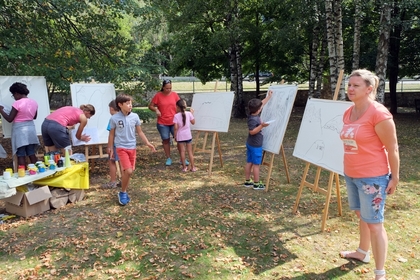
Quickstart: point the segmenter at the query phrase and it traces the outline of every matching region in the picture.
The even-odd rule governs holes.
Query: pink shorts
[[[136,149],[130,149],[120,148],[116,148],[116,151],[119,158],[120,164],[123,170],[130,169],[134,170],[135,169],[136,157]]]

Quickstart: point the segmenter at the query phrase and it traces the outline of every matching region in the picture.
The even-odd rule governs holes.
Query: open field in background
[[[325,233],[320,231],[322,211],[326,197],[304,188],[298,214],[292,212],[305,163],[292,155],[304,109],[294,107],[283,142],[291,178],[291,184],[286,182],[284,166],[280,156],[276,156],[269,191],[257,191],[242,187],[245,158],[246,120],[231,119],[229,133],[220,133],[223,168],[216,157],[212,176],[207,176],[208,154],[199,153],[195,155],[198,172],[181,173],[180,165],[164,166],[165,159],[155,121],[143,124],[142,128],[149,140],[157,146],[157,153],[152,153],[138,141],[137,167],[129,188],[131,203],[123,208],[117,204],[117,190],[103,190],[98,187],[109,179],[107,160],[97,160],[90,173],[90,187],[83,201],[27,219],[15,218],[0,225],[0,280],[23,279],[191,279],[264,280],[373,279],[374,262],[368,264],[342,259],[338,255],[340,250],[355,249],[358,245],[358,229],[356,217],[348,210],[346,190],[340,177],[343,215],[338,216],[336,195],[332,195]],[[413,113],[395,115],[401,155],[401,181],[395,195],[388,197],[385,226],[390,240],[386,279],[411,280],[420,278],[420,116]],[[320,186],[326,186],[329,172],[322,172]],[[171,152],[175,164],[179,158],[174,145]],[[308,181],[315,175],[315,168],[310,170]],[[10,159],[0,159],[0,166],[4,166]],[[267,168],[262,166],[262,179],[266,176]],[[5,212],[0,200],[0,214]],[[6,138],[1,145],[6,146]]]
[[[174,77],[176,78],[172,78],[173,90],[180,93],[210,92],[217,90],[218,91],[230,91],[230,83],[224,80],[222,81],[213,81],[209,82],[204,85],[198,80],[194,80],[196,79],[186,81],[185,78],[178,77],[180,78]],[[405,80],[398,83],[397,88],[397,92],[420,92],[420,80]],[[243,86],[245,91],[256,91],[256,82],[244,81]],[[277,85],[277,83],[269,83],[260,85],[260,90],[267,90],[270,85]],[[308,89],[308,84],[299,84],[298,87],[300,89]],[[388,82],[386,85],[386,91],[389,92]]]

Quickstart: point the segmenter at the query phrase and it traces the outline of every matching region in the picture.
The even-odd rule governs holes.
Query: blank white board
[[[345,110],[354,103],[350,102],[329,100],[315,99],[313,98],[308,100],[304,113],[297,139],[293,153],[294,156],[325,169],[339,174],[344,176],[343,167],[343,163],[344,151],[343,144],[340,138],[340,134],[343,124],[343,115]]]
[[[193,95],[192,106],[191,106],[194,110],[195,125],[190,126],[192,130],[208,131],[219,132],[228,132],[229,127],[234,96],[234,92],[212,92],[210,93],[197,93]]]
[[[90,128],[97,128],[97,133],[92,139],[88,144],[104,144],[108,142],[108,138],[109,132],[106,130],[111,116],[109,112],[109,104],[116,96],[115,89],[113,84],[71,84],[71,88],[72,106],[79,107],[84,104],[92,104],[95,108],[95,115],[89,119],[83,134],[89,135]],[[72,135],[73,145],[82,145],[86,142],[81,142],[74,138],[75,133],[73,131]],[[77,131],[77,125],[75,129]]]
[[[47,86],[45,77],[41,76],[0,76],[0,104],[11,108],[11,106],[15,100],[11,95],[9,89],[12,84],[16,82],[20,82],[26,85],[29,91],[28,98],[35,100],[38,104],[38,109],[37,118],[35,121],[34,119],[37,135],[41,135],[41,126],[46,116],[50,115],[50,108],[49,104]],[[3,119],[2,120],[2,124],[3,134],[5,138],[11,138],[11,128],[12,124]]]
[[[297,91],[297,86],[291,85],[280,85],[278,86],[270,86],[269,90],[273,91],[272,97],[270,99],[263,108],[261,115],[261,120],[264,122],[272,121],[267,127],[263,128],[263,150],[276,154],[279,154],[281,145],[283,140],[286,129],[294,103]]]

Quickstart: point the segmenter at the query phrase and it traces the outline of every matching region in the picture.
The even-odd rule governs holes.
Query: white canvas
[[[316,99],[313,98],[308,100],[304,113],[299,132],[293,153],[294,156],[330,171],[343,175],[343,163],[344,151],[343,144],[340,138],[340,134],[343,124],[343,117],[344,111],[352,105],[352,102]]]
[[[206,131],[221,132],[228,132],[230,121],[234,97],[234,92],[213,92],[211,93],[197,93],[193,95],[192,106],[191,106],[194,110],[195,125],[190,126],[192,130]]]
[[[94,137],[96,142],[92,139],[89,144],[104,144],[108,142],[108,133],[107,128],[111,115],[109,112],[109,102],[116,98],[115,88],[113,84],[71,84],[71,88],[72,106],[77,107],[84,104],[92,104],[95,108],[95,115],[89,119],[86,128],[97,128],[97,136]],[[77,144],[81,145],[85,143],[78,141]],[[78,125],[74,128],[77,130]],[[76,145],[74,141],[72,145]]]
[[[32,99],[37,101],[38,105],[38,111],[36,120],[34,120],[36,129],[37,135],[41,135],[41,126],[46,116],[50,115],[50,108],[49,104],[47,86],[45,77],[41,76],[0,76],[0,104],[10,109],[14,101],[15,101],[10,92],[9,89],[12,84],[16,82],[20,82],[26,85],[29,91],[28,98]],[[11,138],[11,130],[12,124],[3,119],[2,120],[2,124],[3,134],[5,138]]]
[[[291,85],[280,85],[276,86],[270,86],[269,89],[273,91],[272,97],[270,99],[263,108],[261,115],[261,120],[264,122],[269,122],[269,126],[265,127],[262,132],[264,137],[263,144],[263,150],[276,154],[279,154],[287,126],[294,103],[297,91],[297,86]]]

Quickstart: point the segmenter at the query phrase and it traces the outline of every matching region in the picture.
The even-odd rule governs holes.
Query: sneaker
[[[168,166],[172,165],[172,161],[171,158],[167,158],[165,165]]]
[[[265,190],[265,186],[261,181],[257,183],[254,183],[253,188],[255,190]]]
[[[189,161],[187,159],[185,162],[186,167],[187,166],[189,165]],[[182,161],[179,161],[179,164],[182,165]]]
[[[102,189],[113,189],[117,187],[117,182],[110,182],[106,183],[102,185],[101,186]]]
[[[118,195],[118,197],[120,205],[124,206],[130,202],[130,199],[127,193],[125,192],[119,192]]]
[[[247,180],[244,182],[244,186],[247,187],[253,187],[254,185],[253,181],[251,180]]]

